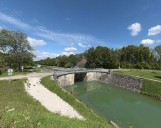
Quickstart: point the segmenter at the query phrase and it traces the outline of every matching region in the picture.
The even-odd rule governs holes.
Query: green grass
[[[88,127],[92,127],[93,128],[93,127],[97,128],[104,127],[111,127],[107,122],[106,120],[96,114],[90,109],[82,103],[77,100],[76,99],[74,96],[68,93],[58,86],[56,81],[51,80],[50,77],[44,77],[41,81],[42,84],[51,91],[55,93],[59,96],[65,101],[67,102],[72,106],[82,115],[86,118],[86,121],[83,121],[87,123],[85,124],[89,124]]]
[[[143,81],[143,85],[141,91],[141,93],[146,95],[154,97],[160,100],[161,100],[161,83],[159,82],[157,82],[149,80],[144,79]]]
[[[118,73],[120,73],[126,75],[130,75],[139,76],[139,77],[152,79],[161,81],[161,71],[151,70],[118,70],[113,72]]]
[[[58,115],[59,114],[54,114],[45,109],[39,102],[35,100],[26,93],[24,89],[24,84],[25,80],[15,80],[10,82],[12,83],[10,84],[9,85],[8,81],[0,81],[0,128],[38,128],[86,128],[90,128],[107,127],[105,122],[103,121],[98,123],[94,121],[83,121],[76,119],[72,119]],[[14,107],[14,110],[9,112],[6,111],[13,109]]]

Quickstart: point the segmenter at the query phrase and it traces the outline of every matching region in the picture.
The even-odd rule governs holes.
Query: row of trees
[[[35,62],[37,64],[52,66],[66,67],[67,68],[78,66],[78,67],[95,68],[132,68],[143,69],[141,68],[148,69],[161,69],[161,45],[158,46],[153,49],[150,49],[150,48],[143,45],[137,46],[131,45],[126,46],[120,49],[112,49],[105,47],[99,46],[95,48],[91,48],[87,50],[83,53],[75,55],[65,56],[66,55],[55,57],[57,58],[49,58]],[[0,30],[0,69],[4,68],[5,67],[9,67],[16,68],[20,70],[22,65],[24,66],[32,64],[34,55],[32,53],[33,49],[30,45],[25,34],[21,32],[10,31],[6,30]]]
[[[53,59],[49,58],[43,59],[44,60],[35,61],[36,64],[38,64],[50,66],[67,67],[65,68],[75,67],[79,61],[81,61],[83,54],[73,55],[73,54],[69,56],[62,55],[64,56],[59,56],[55,58],[51,58]]]
[[[127,68],[146,69],[161,69],[161,45],[154,48],[155,49],[150,49],[150,48],[143,45],[137,46],[131,45],[129,45],[120,49],[116,49],[116,50],[105,47],[99,46],[95,48],[91,48],[81,54],[66,56],[60,56],[56,58],[51,59],[49,58],[35,62],[44,65],[56,66],[65,67],[72,67],[76,66],[90,68]]]
[[[20,70],[22,65],[29,65],[33,63],[33,59],[34,55],[32,53],[33,50],[29,43],[27,39],[27,37],[24,33],[20,32],[10,31],[2,29],[1,31],[0,29],[0,69],[7,67],[11,67]]]

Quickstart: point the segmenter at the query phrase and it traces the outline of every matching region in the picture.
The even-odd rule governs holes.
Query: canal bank
[[[161,100],[161,81],[151,80],[153,79],[144,78],[136,76],[136,77],[134,76],[117,73],[114,72],[114,73],[109,70],[100,69],[98,70],[79,71],[65,72],[64,71],[57,74],[54,73],[53,78],[58,81],[59,86],[63,87],[65,86],[72,85],[76,82],[81,81],[87,82],[96,80],[97,81],[105,82],[105,83],[120,87],[131,91],[134,92],[139,93]]]
[[[161,124],[160,120],[161,116],[161,102],[152,98],[136,93],[131,92],[127,90],[108,84],[101,82],[96,81],[92,81],[90,82],[78,82],[73,85],[64,87],[66,90],[73,94],[91,108],[97,112],[103,117],[109,120],[113,120],[115,122],[122,128],[128,128],[132,126],[135,128],[150,128],[154,127],[156,128],[160,128]]]
[[[58,82],[60,87],[66,88],[71,87],[69,92],[73,94],[76,94],[79,99],[83,101],[85,104],[89,106],[97,112],[103,117],[109,120],[116,122],[121,126],[125,127],[126,126],[130,127],[131,126],[135,126],[135,122],[139,119],[141,120],[139,121],[151,122],[150,119],[144,120],[143,120],[137,116],[140,114],[136,115],[137,112],[131,113],[131,111],[135,110],[135,109],[141,113],[147,112],[145,111],[150,111],[150,109],[146,109],[146,107],[149,108],[148,106],[143,107],[144,109],[140,110],[145,103],[141,100],[140,102],[136,100],[136,104],[140,104],[141,102],[141,106],[138,107],[140,108],[131,107],[129,111],[125,111],[121,109],[122,107],[127,109],[124,110],[128,110],[128,106],[129,106],[136,106],[131,104],[127,104],[127,101],[123,102],[117,101],[115,105],[110,106],[108,107],[109,111],[112,107],[114,115],[119,117],[120,116],[116,114],[119,113],[121,116],[121,112],[122,113],[129,116],[129,117],[133,117],[133,118],[130,122],[124,118],[123,124],[120,123],[122,123],[122,119],[116,119],[111,116],[108,111],[106,113],[105,111],[101,112],[98,110],[105,110],[105,109],[97,107],[93,107],[93,103],[89,103],[79,97],[79,95],[75,89],[78,90],[82,85],[79,86],[79,82],[89,83],[94,81],[97,82],[103,82],[107,88],[111,88],[108,86],[112,86],[112,88],[117,88],[121,90],[126,91],[128,92],[128,96],[127,94],[126,97],[130,96],[132,94],[138,95],[142,97],[142,96],[146,95],[157,98],[157,99],[161,99],[160,91],[161,89],[160,83],[139,78],[132,76],[122,75],[124,74],[101,72],[88,72],[71,73],[67,74],[60,74],[62,75],[57,77]],[[100,86],[98,85],[94,86],[87,86],[86,84],[86,91],[88,92],[92,92],[93,90],[97,90],[99,93],[96,95],[102,95],[105,92],[100,91],[99,92]],[[107,95],[107,91],[104,91],[106,92],[104,96],[99,99],[100,101],[106,99],[106,97],[110,97]],[[148,116],[150,117],[154,115],[155,114],[151,111],[149,115],[142,115],[142,119],[144,116]],[[156,109],[158,112],[161,111],[160,108],[155,109],[155,104],[153,107],[149,107],[153,109],[154,106],[154,112]],[[150,98],[150,99],[160,103],[160,102],[155,99],[145,96],[146,98]],[[151,123],[153,125],[157,127],[158,127],[158,121],[157,124]],[[116,94],[114,90],[112,94],[109,95],[118,94]],[[113,106],[120,106],[120,109],[116,107],[116,108]],[[105,112],[108,116],[109,117],[104,116]],[[126,107],[121,104],[126,104],[127,106]],[[80,92],[78,91],[81,95],[82,89]],[[93,98],[97,100],[97,97]],[[142,126],[140,123],[137,127],[141,125]],[[82,92],[85,94],[87,92]],[[69,85],[73,85],[74,86],[69,86]],[[148,103],[150,105],[151,103],[152,102]],[[143,128],[145,127],[144,124]],[[85,99],[87,99],[86,96]],[[114,112],[117,111],[117,113]],[[158,118],[160,118],[159,115]],[[117,121],[120,120],[120,122]],[[138,93],[133,93],[136,92]],[[140,95],[143,94],[145,95]],[[133,97],[132,100],[133,102]]]

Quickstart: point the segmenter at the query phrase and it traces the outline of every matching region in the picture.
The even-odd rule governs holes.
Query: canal
[[[161,101],[156,100],[147,96],[127,91],[127,90],[97,81],[93,81],[91,82],[78,82],[73,85],[64,87],[66,90],[73,94],[88,106],[94,110],[101,116],[105,118],[109,121],[111,120],[115,122],[120,128],[161,128]]]

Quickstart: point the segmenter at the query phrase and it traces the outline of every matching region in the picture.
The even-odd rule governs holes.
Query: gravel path
[[[54,93],[50,91],[42,85],[41,85],[40,81],[40,77],[31,77],[27,79],[29,80],[28,81],[25,86],[25,89],[29,95],[30,95],[37,100],[47,109],[51,112],[55,113],[59,113],[61,115],[66,116],[72,118],[77,118],[82,120],[84,118],[79,114],[78,114],[76,110],[74,110],[72,106],[71,106],[66,102],[64,101],[58,96]]]
[[[51,112],[60,114],[61,115],[66,116],[72,118],[77,118],[83,120],[84,120],[83,116],[82,116],[70,105],[66,102],[62,100],[59,96],[54,93],[50,91],[41,84],[40,81],[42,77],[51,75],[54,73],[52,72],[48,73],[31,73],[24,75],[16,75],[11,77],[12,81],[14,79],[24,79],[24,78],[28,79],[27,83],[25,83],[25,88],[26,92],[30,95],[35,99],[39,101],[45,108]],[[10,78],[8,77],[0,77],[0,80],[7,80]]]

